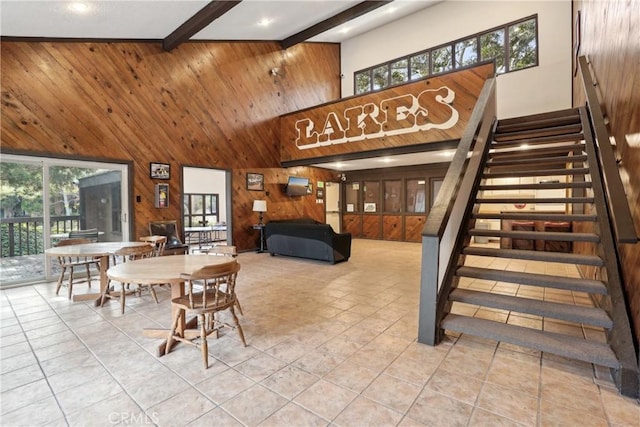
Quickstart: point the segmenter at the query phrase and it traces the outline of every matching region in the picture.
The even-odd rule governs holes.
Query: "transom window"
[[[365,69],[354,73],[354,93],[357,95],[379,90],[392,86],[455,70],[467,68],[484,61],[495,60],[496,66],[496,73],[501,74],[531,67],[538,65],[538,48],[537,15],[528,17],[457,40]]]

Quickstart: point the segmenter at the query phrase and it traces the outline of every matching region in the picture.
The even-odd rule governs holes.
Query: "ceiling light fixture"
[[[345,34],[349,32],[350,30],[350,28],[348,27],[344,27],[346,28],[341,29],[339,32],[343,34]]]
[[[386,157],[377,159],[379,162],[388,163],[393,162],[394,160],[394,159]]]
[[[68,5],[68,9],[74,13],[83,14],[89,11],[89,5],[85,3],[77,2],[73,2],[75,3],[71,3]]]
[[[257,23],[259,26],[266,27],[270,25],[273,21],[273,20],[268,18],[264,18]]]

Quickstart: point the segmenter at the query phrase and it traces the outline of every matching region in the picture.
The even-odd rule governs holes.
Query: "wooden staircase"
[[[581,328],[594,328],[610,332],[615,323],[604,308],[583,306],[514,295],[506,295],[464,288],[457,285],[476,279],[589,294],[596,301],[607,301],[610,297],[606,281],[488,268],[468,265],[467,256],[543,261],[548,263],[590,266],[596,272],[611,264],[606,261],[607,252],[615,249],[603,246],[598,218],[592,185],[600,177],[593,177],[588,162],[588,151],[585,147],[585,116],[579,108],[498,121],[475,195],[471,193],[474,204],[461,231],[464,236],[457,262],[453,263],[446,295],[441,295],[446,301],[439,325],[441,329],[493,339],[619,370],[622,364],[613,348],[606,342],[592,340],[585,336],[579,337],[546,331],[544,321],[569,322]],[[541,330],[458,314],[466,311],[455,309],[456,302],[539,317],[543,320]],[[475,225],[479,220],[520,224],[529,229],[481,229]],[[493,238],[514,247],[473,246],[472,238]],[[567,247],[582,245],[581,255],[572,251],[552,252],[548,242],[561,242]],[[544,205],[568,207],[570,214],[551,212]],[[550,197],[532,197],[546,190],[564,193]],[[529,243],[525,249],[515,247],[514,242]],[[511,207],[510,212],[500,211],[503,206]],[[529,210],[534,204],[537,210]],[[565,226],[554,228],[558,223]]]

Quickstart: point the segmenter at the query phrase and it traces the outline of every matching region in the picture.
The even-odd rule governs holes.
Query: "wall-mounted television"
[[[285,193],[289,196],[302,196],[308,194],[307,190],[309,185],[309,179],[304,177],[293,176],[289,176],[288,181],[285,188]]]

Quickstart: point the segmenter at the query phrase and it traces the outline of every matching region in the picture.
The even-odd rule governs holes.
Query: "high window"
[[[535,15],[475,34],[441,45],[362,70],[354,72],[354,93],[358,95],[438,74],[470,67],[480,62],[495,60],[497,73],[502,74],[538,65],[538,54],[537,15]]]

